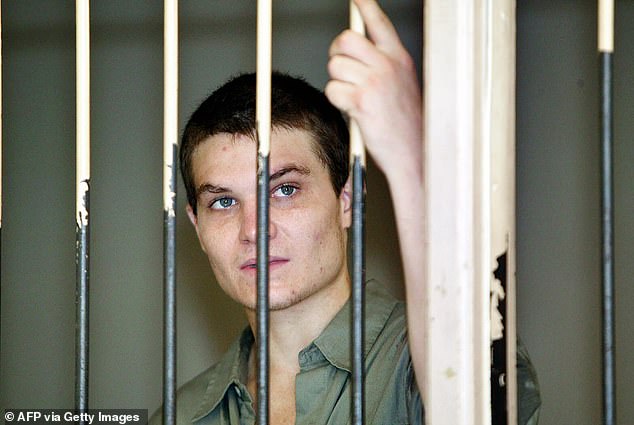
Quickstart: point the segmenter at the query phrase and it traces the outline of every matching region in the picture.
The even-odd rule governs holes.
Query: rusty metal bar
[[[352,119],[349,124],[350,142],[350,153],[353,183],[351,240],[352,244],[352,324],[351,328],[352,338],[352,425],[363,425],[365,416],[364,389],[364,335],[365,331],[364,308],[365,254],[365,195],[364,191],[365,169],[366,165],[364,144],[356,122]],[[364,33],[364,24],[359,11],[354,2],[350,0],[350,27],[353,31]]]
[[[89,0],[76,0],[76,7],[76,350],[75,383],[75,408],[79,411],[88,410],[89,348],[89,221],[90,161],[90,39]]]
[[[1,252],[1,241],[2,219],[2,33],[1,10],[1,0],[0,2],[0,254]]]
[[[602,254],[602,323],[603,327],[602,338],[603,378],[603,425],[616,425],[615,354],[615,310],[614,277],[614,210],[613,187],[613,125],[612,102],[612,59],[614,44],[614,0],[601,0],[597,3],[599,7],[598,20],[598,46],[600,61],[600,119],[601,159],[601,196]]]
[[[256,339],[257,343],[257,405],[256,416],[258,425],[268,425],[269,419],[269,266],[269,161],[271,130],[271,85],[272,41],[272,0],[257,0],[257,40],[256,105],[256,129],[258,146],[257,161],[257,297],[256,305],[257,323]]]
[[[0,4],[0,243],[1,241],[2,217],[2,33],[1,10],[1,1]],[[1,248],[1,242],[0,244],[0,250]]]
[[[364,192],[365,166],[359,156],[355,156],[352,167],[353,189],[352,220],[352,337],[352,392],[353,396],[352,411],[352,425],[363,425],[365,416],[364,389],[364,309],[365,305],[364,298],[365,262],[365,196]]]
[[[163,175],[164,205],[164,337],[163,396],[163,425],[175,425],[176,417],[176,268],[175,264],[176,248],[176,165],[178,130],[178,0],[164,0],[164,164]]]

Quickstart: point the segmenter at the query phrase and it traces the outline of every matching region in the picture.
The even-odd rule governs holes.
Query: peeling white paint
[[[89,0],[77,0],[76,5],[76,223],[79,228],[88,226],[88,203],[90,175],[90,33]]]
[[[353,165],[355,158],[358,157],[362,166],[365,167],[366,163],[365,147],[363,141],[360,130],[357,123],[352,118],[349,123],[349,129],[350,151],[350,161]]]
[[[178,135],[178,22],[178,0],[166,0],[164,6],[164,102],[163,154],[164,158],[163,177],[163,192],[164,210],[168,217],[175,217],[176,191],[174,174],[177,173],[175,169]]]
[[[165,202],[165,208],[164,210],[168,217],[175,217],[175,207],[174,209],[176,194],[174,191],[168,191],[164,200]]]
[[[166,155],[164,164],[163,187],[163,202],[164,210],[169,213],[167,214],[171,217],[175,215],[176,192],[174,187],[172,187],[172,180],[174,171],[173,162],[173,156],[176,148],[170,149],[171,155]],[[174,144],[169,146],[175,146]]]
[[[504,328],[503,317],[499,309],[499,301],[505,298],[506,295],[503,287],[499,279],[493,278],[491,281],[491,292],[490,315],[491,315],[490,328],[491,335],[490,336],[492,341],[502,339],[504,335],[503,332]]]
[[[88,226],[88,207],[87,203],[89,191],[89,182],[86,180],[79,182],[77,187],[76,212],[76,223],[79,228],[86,227]]]

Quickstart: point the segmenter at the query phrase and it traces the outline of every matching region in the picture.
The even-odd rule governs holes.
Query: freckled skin
[[[311,297],[327,302],[330,296],[340,298],[349,288],[346,254],[347,229],[350,224],[350,197],[346,188],[339,196],[333,190],[328,171],[313,152],[311,135],[301,130],[275,130],[272,135],[270,166],[272,176],[280,169],[295,167],[308,172],[291,171],[271,181],[270,224],[270,258],[280,260],[270,265],[270,305],[272,310],[281,310],[296,305]],[[248,137],[223,133],[209,138],[196,148],[193,158],[193,174],[196,188],[206,183],[224,189],[220,193],[199,193],[197,217],[189,207],[188,214],[196,229],[202,249],[206,253],[217,280],[226,293],[248,309],[255,309],[256,289],[256,269],[243,265],[256,257],[256,143]],[[230,200],[218,201],[222,197]]]

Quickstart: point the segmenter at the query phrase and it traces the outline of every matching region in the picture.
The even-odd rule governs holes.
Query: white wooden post
[[[499,340],[499,345],[503,346],[506,364],[501,366],[493,359],[497,369],[504,367],[505,371],[498,384],[504,384],[506,388],[506,397],[507,423],[512,425],[517,424],[518,408],[517,399],[516,348],[516,252],[515,187],[516,183],[515,174],[515,86],[516,4],[514,0],[494,0],[489,9],[490,35],[487,50],[490,65],[488,75],[490,91],[490,114],[486,119],[491,140],[490,164],[491,174],[491,201],[490,205],[491,219],[491,262],[490,266],[491,298],[491,319],[492,341]],[[496,290],[498,283],[503,285],[503,299],[498,300],[505,305],[505,311],[496,308]],[[500,270],[502,282],[493,275],[504,259],[506,260],[504,271]],[[497,313],[501,313],[503,329],[496,329],[498,320]],[[493,353],[500,348],[494,344]],[[498,405],[497,409],[505,407]]]
[[[427,424],[446,425],[491,424],[491,290],[498,258],[506,252],[504,299],[510,316],[503,325],[508,342],[506,383],[515,388],[515,349],[513,288],[515,263],[514,240],[514,100],[515,2],[510,0],[427,0],[425,4],[424,41],[426,188],[425,210],[426,218],[425,243],[427,248],[426,275],[426,340],[427,360],[423,398]],[[515,397],[509,398],[510,424],[515,423]]]

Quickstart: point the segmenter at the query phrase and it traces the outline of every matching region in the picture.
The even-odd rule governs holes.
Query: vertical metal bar
[[[350,154],[352,169],[353,188],[352,221],[352,345],[352,425],[363,425],[365,416],[364,395],[364,295],[365,267],[365,197],[364,190],[365,168],[365,151],[359,128],[355,121],[351,119],[349,128],[350,138]],[[350,29],[363,34],[365,30],[361,15],[356,5],[351,0],[350,5]]]
[[[163,425],[175,425],[176,415],[176,275],[175,264],[176,242],[175,238],[176,218],[176,164],[178,129],[178,0],[164,0],[164,168],[163,172],[164,206],[164,366],[163,389]]]
[[[271,96],[272,28],[272,0],[257,0],[257,56],[256,89],[256,129],[258,145],[257,164],[257,305],[257,410],[256,414],[258,425],[268,425],[269,421],[269,161],[271,130]]]
[[[1,0],[0,2],[0,254],[1,252],[1,241],[2,219],[2,32],[1,9]]]
[[[614,0],[599,0],[599,6],[598,39],[599,43],[598,47],[600,59],[601,99],[601,116],[600,120],[601,146],[601,176],[602,186],[601,190],[602,230],[602,283],[603,361],[603,424],[608,425],[614,425],[616,420],[615,367],[615,322],[614,275],[614,255],[613,190],[612,152],[613,138],[612,93],[612,71],[614,4]]]
[[[88,409],[89,317],[89,210],[90,170],[90,45],[89,0],[76,0],[76,7],[76,185],[76,357],[75,380],[75,408],[81,412]]]
[[[364,307],[365,255],[365,231],[364,227],[365,215],[365,196],[364,192],[365,166],[358,155],[353,158],[352,170],[353,192],[352,217],[352,322],[352,390],[353,394],[352,413],[352,425],[363,425],[365,415],[364,392]]]

